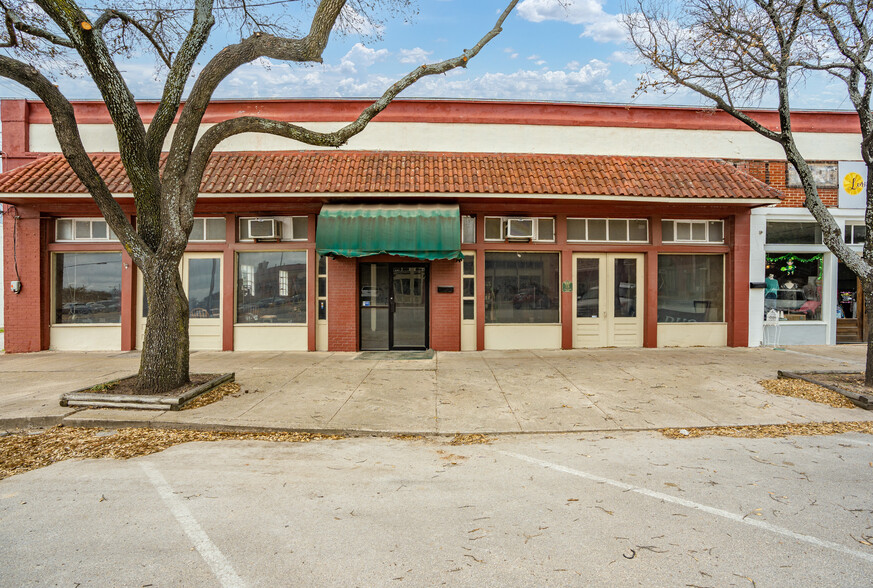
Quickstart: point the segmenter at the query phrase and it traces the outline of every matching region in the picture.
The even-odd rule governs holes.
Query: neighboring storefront
[[[205,174],[189,246],[179,267],[189,300],[191,348],[205,350],[560,349],[615,346],[648,347],[750,344],[763,314],[754,310],[755,254],[760,207],[780,203],[781,193],[754,177],[742,160],[729,163],[714,157],[747,141],[750,155],[770,153],[732,123],[692,109],[424,101],[408,101],[385,113],[387,121],[346,151],[290,151],[266,138],[252,151],[217,150]],[[148,306],[139,274],[60,155],[54,154],[43,107],[37,103],[3,103],[4,150],[17,168],[0,176],[0,200],[16,206],[14,252],[9,217],[5,222],[6,279],[17,261],[23,290],[6,298],[7,350],[134,349],[141,346]],[[838,274],[817,248],[791,244],[791,230],[766,247],[773,264],[796,268],[777,272],[776,307],[788,311],[786,322],[826,328],[828,271]],[[127,181],[107,134],[92,127],[109,126],[98,105],[81,105],[86,140],[124,210],[135,220]],[[336,105],[354,112],[344,101],[282,101],[259,104],[261,109],[300,108],[312,121],[342,120]],[[252,103],[219,103],[209,115],[211,123]],[[424,137],[433,140],[433,150],[397,150]],[[794,305],[813,286],[822,302]],[[689,157],[676,156],[678,143],[686,145]],[[602,153],[643,150],[643,156]],[[840,118],[835,135],[851,127]],[[705,133],[707,143],[687,142]],[[554,138],[565,140],[557,154]]]
[[[752,212],[750,270],[751,280],[759,287],[751,289],[750,304],[750,345],[787,345],[855,343],[866,341],[865,310],[860,280],[823,245],[821,230],[807,209],[803,207],[803,197],[795,171],[784,164],[771,164],[771,173],[786,184],[780,188],[787,197],[779,206],[759,209]],[[864,208],[843,197],[842,179],[848,172],[840,173],[841,165],[835,161],[812,164],[820,194],[840,228],[845,242],[860,253],[865,239]]]

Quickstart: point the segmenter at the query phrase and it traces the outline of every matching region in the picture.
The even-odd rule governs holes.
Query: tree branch
[[[212,151],[222,141],[233,135],[248,132],[260,132],[284,137],[312,145],[339,147],[363,130],[372,119],[381,112],[405,89],[424,77],[440,74],[459,67],[464,67],[495,37],[502,31],[503,24],[519,0],[511,0],[492,28],[472,48],[455,57],[433,64],[424,64],[415,69],[389,87],[381,97],[363,111],[356,120],[333,132],[320,132],[312,131],[295,124],[256,117],[240,117],[221,122],[208,129],[198,142],[192,153],[188,170],[185,179],[185,192],[187,208],[193,211],[193,206],[202,176]]]
[[[213,0],[196,0],[192,25],[178,52],[169,72],[160,104],[148,128],[146,139],[149,155],[154,162],[158,161],[165,140],[179,107],[183,92],[192,68],[209,37],[211,29],[215,22],[212,12]]]
[[[54,128],[64,156],[76,175],[89,191],[112,229],[119,237],[125,249],[137,264],[144,263],[152,251],[134,229],[94,166],[81,141],[72,105],[51,82],[31,66],[4,55],[0,55],[0,75],[21,84],[36,94],[45,104],[51,115]]]
[[[190,154],[199,130],[199,126],[214,91],[227,76],[239,67],[261,57],[270,57],[286,61],[305,62],[321,62],[321,55],[328,42],[330,32],[347,0],[321,0],[313,18],[309,34],[301,39],[286,39],[258,32],[237,44],[227,46],[211,59],[199,75],[182,110],[171,147],[167,169],[182,176],[186,169],[176,169]]]
[[[55,34],[47,30],[29,24],[23,21],[18,13],[10,8],[6,7],[4,3],[0,2],[0,6],[4,9],[7,26],[7,31],[11,27],[18,31],[46,40],[53,44],[69,48],[73,48],[73,43],[68,39]],[[13,37],[10,31],[10,44],[5,46],[17,46],[17,41],[13,43]]]
[[[108,9],[101,14],[93,24],[93,29],[101,35],[105,26],[113,20],[119,20],[124,24],[132,26],[142,34],[149,42],[155,50],[158,56],[169,68],[172,64],[171,59],[172,55],[166,51],[166,49],[159,41],[152,31],[148,29],[140,22],[124,12],[113,9]]]
[[[161,240],[160,221],[157,212],[162,190],[158,165],[150,159],[146,146],[146,132],[135,100],[117,67],[100,31],[94,29],[81,9],[73,0],[34,0],[70,39],[99,90],[112,119],[118,138],[120,156],[130,181],[137,209],[137,215],[142,217],[138,230],[151,248],[157,249]],[[151,221],[143,211],[155,212]]]

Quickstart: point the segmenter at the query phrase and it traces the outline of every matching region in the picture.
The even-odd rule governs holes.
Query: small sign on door
[[[572,292],[573,288],[572,283],[572,281],[567,280],[569,281],[563,281],[561,286],[562,292]]]

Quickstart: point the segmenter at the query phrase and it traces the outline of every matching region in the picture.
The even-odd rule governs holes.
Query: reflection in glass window
[[[485,323],[560,323],[559,310],[559,253],[510,253],[487,252],[485,256]]]
[[[55,324],[75,324],[120,323],[121,273],[121,253],[57,253],[55,257]]]
[[[658,323],[723,322],[724,312],[724,257],[720,255],[664,255],[658,257]]]
[[[220,318],[221,298],[221,258],[193,258],[188,260],[188,279],[189,317],[194,318]]]
[[[462,226],[461,235],[461,242],[467,244],[476,242],[476,217],[473,215],[465,215],[461,217]]]
[[[766,229],[766,244],[822,244],[822,236],[820,226],[815,222],[798,222],[776,221],[768,221]]]
[[[237,305],[237,323],[306,323],[306,252],[272,251],[270,252],[241,252],[238,256]],[[288,278],[282,278],[283,272]]]
[[[577,290],[576,311],[576,316],[580,318],[597,318],[601,315],[600,306],[600,263],[598,258],[578,258],[576,264],[576,286]]]
[[[765,314],[772,309],[779,311],[782,318],[792,321],[803,320],[821,320],[822,292],[822,254],[789,254],[777,253],[766,256],[765,283]]]

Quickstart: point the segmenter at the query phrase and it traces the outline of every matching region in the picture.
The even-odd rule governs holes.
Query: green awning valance
[[[427,260],[448,259],[463,259],[460,249],[460,216],[458,205],[324,205],[319,215],[316,236],[317,253],[321,255],[333,255],[345,257],[361,257],[380,254],[398,255]]]

